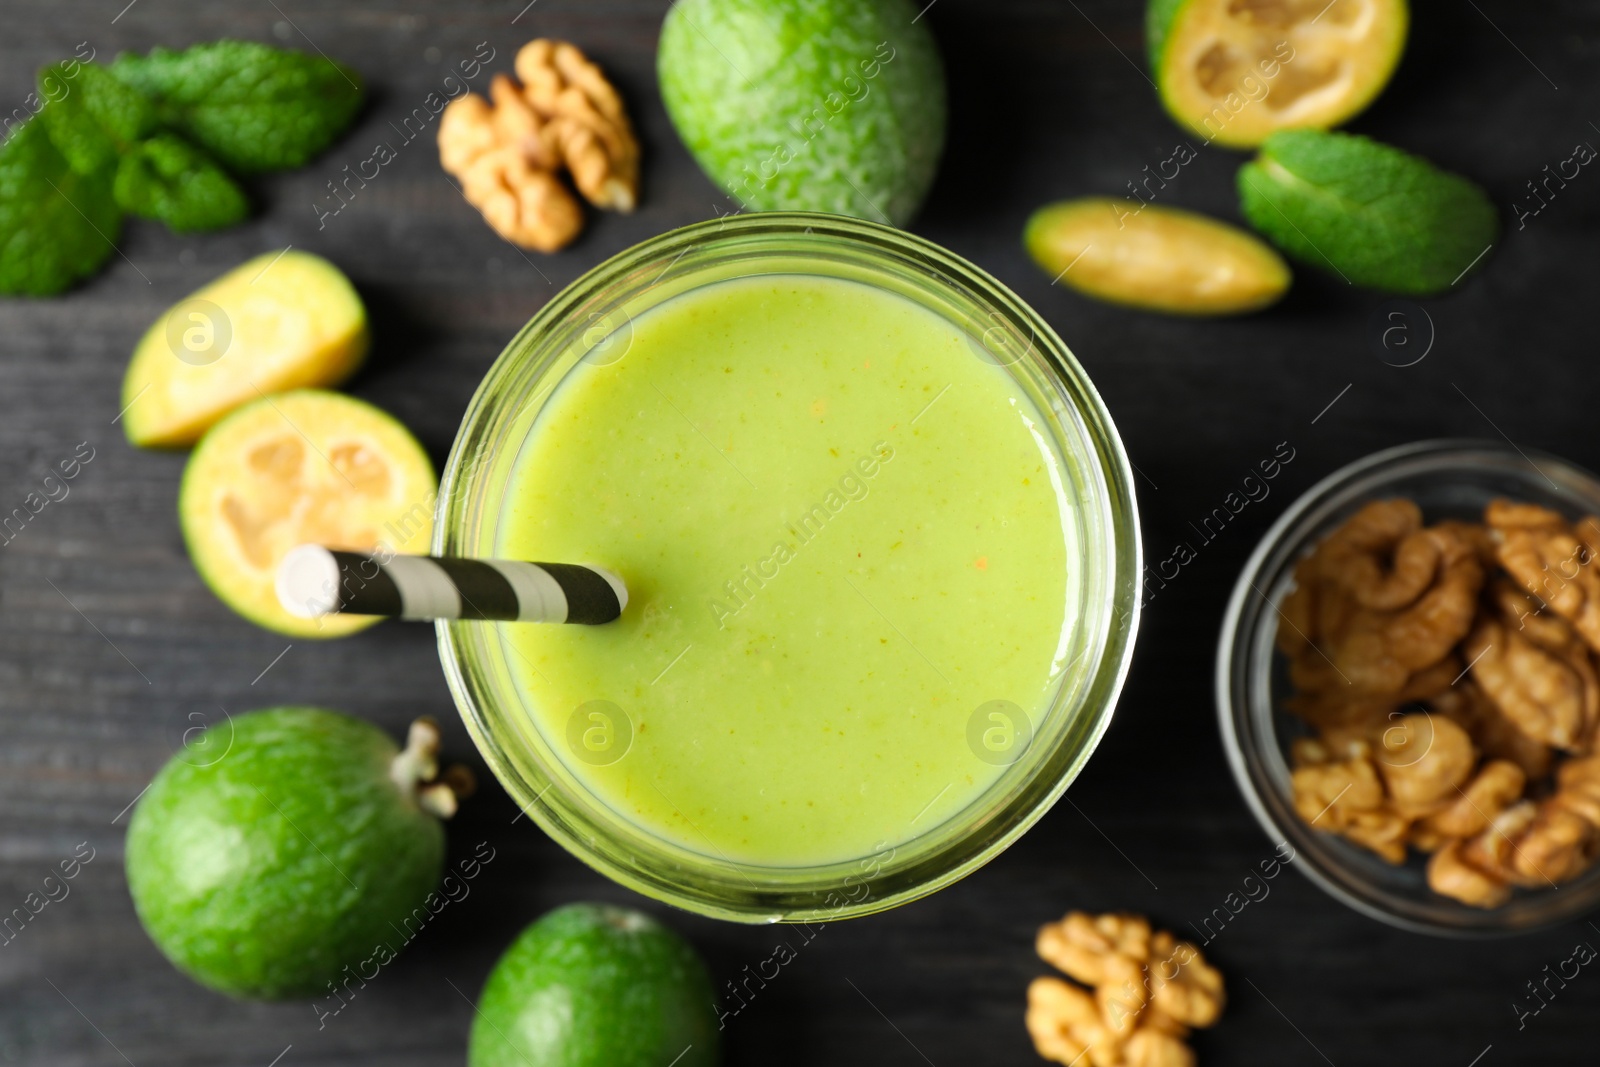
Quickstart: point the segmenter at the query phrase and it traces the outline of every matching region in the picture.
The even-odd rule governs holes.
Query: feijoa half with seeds
[[[1367,107],[1388,83],[1402,55],[1410,16],[1406,0],[1149,0],[1146,20],[1150,59],[1164,106],[1179,123],[1206,141],[1234,147],[1256,146],[1277,129],[1326,128],[1343,124]]]
[[[297,638],[337,638],[377,624],[379,617],[343,614],[307,619],[290,613],[279,601],[275,583],[278,566],[291,549],[307,543],[365,553],[383,548],[398,554],[425,552],[431,535],[437,480],[424,448],[398,420],[368,403],[339,393],[309,389],[262,397],[232,412],[208,431],[186,464],[179,496],[180,521],[192,561],[206,583],[229,607],[257,625]]]

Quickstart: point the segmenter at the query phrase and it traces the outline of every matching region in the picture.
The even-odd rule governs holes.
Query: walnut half
[[[568,42],[538,39],[523,47],[515,64],[524,85],[501,73],[491,80],[489,100],[471,93],[452,101],[441,117],[438,139],[442,167],[460,181],[464,195],[502,237],[523,248],[547,252],[566,246],[581,232],[584,215],[577,199],[557,175],[568,170],[579,192],[595,206],[628,212],[638,203],[639,149],[620,98],[599,68]]]
[[[1026,1026],[1040,1055],[1062,1064],[1096,1067],[1193,1067],[1195,1057],[1184,1040],[1190,1028],[1214,1025],[1224,1005],[1223,976],[1207,964],[1196,947],[1166,931],[1154,931],[1142,916],[1118,913],[1096,916],[1074,911],[1059,922],[1041,926],[1035,945],[1041,957],[1084,985],[1079,986],[1055,977],[1036,978],[1029,988]]]
[[[515,59],[515,69],[523,84],[527,103],[548,123],[549,137],[585,199],[597,207],[628,213],[635,209],[638,194],[640,149],[620,97],[599,68],[572,44],[548,39],[536,39],[523,47]]]

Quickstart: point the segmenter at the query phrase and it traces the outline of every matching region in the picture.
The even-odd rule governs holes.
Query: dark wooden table
[[[0,102],[21,103],[37,68],[87,41],[99,54],[236,36],[327,51],[365,74],[373,97],[356,130],[306,170],[256,183],[257,217],[225,234],[181,240],[150,224],[132,225],[108,272],[59,300],[0,302],[0,512],[8,512],[83,441],[95,454],[66,499],[50,504],[0,554],[0,914],[18,905],[83,841],[95,852],[69,891],[0,949],[0,1063],[39,1064],[459,1064],[478,988],[497,954],[526,922],[562,901],[604,898],[668,912],[601,879],[530,826],[492,782],[450,828],[455,854],[488,840],[500,857],[382,976],[321,1030],[309,1005],[238,1004],[193,985],[164,962],[137,925],[121,871],[126,809],[192,726],[260,706],[299,701],[343,708],[398,731],[418,713],[440,715],[455,753],[471,755],[435,660],[431,629],[392,624],[341,643],[288,642],[233,617],[194,576],[174,516],[182,456],[135,452],[114,425],[124,364],[141,331],[171,302],[250,255],[289,244],[329,256],[350,274],[374,313],[375,354],[352,390],[401,416],[441,459],[477,381],[511,334],[568,280],[635,241],[730,208],[677,143],[655,89],[652,59],[665,0],[234,0],[7,0],[0,12]],[[953,105],[947,163],[916,230],[994,271],[1055,324],[1102,389],[1138,468],[1147,552],[1158,560],[1282,441],[1297,454],[1265,501],[1252,505],[1151,601],[1122,706],[1100,751],[1064,802],[1000,860],[938,896],[875,918],[827,927],[727,1026],[729,1064],[1036,1064],[1021,1021],[1035,926],[1072,908],[1140,910],[1183,933],[1222,902],[1272,847],[1244,808],[1223,761],[1211,695],[1212,661],[1225,594],[1255,540],[1295,494],[1341,464],[1381,447],[1437,435],[1505,436],[1600,469],[1593,367],[1600,176],[1584,171],[1519,228],[1511,205],[1581,140],[1599,144],[1600,5],[1578,0],[1421,0],[1399,76],[1355,129],[1411,148],[1483,182],[1508,222],[1485,270],[1455,295],[1425,303],[1437,340],[1421,364],[1397,369],[1378,358],[1372,315],[1384,300],[1306,271],[1282,306],[1249,320],[1193,324],[1094,305],[1051,285],[1020,253],[1020,226],[1035,205],[1066,195],[1119,193],[1182,140],[1146,83],[1135,0],[941,0],[926,15],[944,45]],[[1206,949],[1227,974],[1232,1000],[1220,1026],[1194,1042],[1207,1064],[1500,1064],[1592,1061],[1600,978],[1585,972],[1520,1028],[1514,1009],[1528,982],[1600,932],[1587,922],[1502,942],[1450,942],[1396,931],[1356,915],[1292,872],[1234,918]],[[432,145],[418,140],[321,230],[314,206],[340,168],[358,161],[483,41],[502,57],[536,34],[575,40],[616,75],[646,142],[645,197],[637,215],[600,217],[572,249],[530,262],[496,239],[443,180]],[[786,930],[723,924],[668,914],[706,952],[719,983],[768,958]],[[1205,148],[1162,193],[1166,201],[1236,217],[1233,153]]]

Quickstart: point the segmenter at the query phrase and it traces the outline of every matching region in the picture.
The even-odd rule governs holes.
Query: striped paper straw
[[[314,618],[334,613],[382,616],[416,620],[448,619],[600,624],[617,620],[628,600],[626,588],[619,577],[600,568],[567,564],[394,555],[380,559],[369,554],[329,549],[318,545],[302,545],[290,551],[279,566],[275,586],[282,607],[300,618]]]

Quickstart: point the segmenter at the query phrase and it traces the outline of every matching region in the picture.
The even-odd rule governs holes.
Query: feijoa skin
[[[126,843],[126,873],[137,914],[153,941],[175,966],[205,986],[239,998],[280,999],[326,995],[346,967],[391,958],[405,940],[402,931],[441,879],[445,841],[440,821],[420,805],[417,794],[391,774],[401,750],[383,730],[340,713],[308,707],[281,707],[234,716],[215,725],[167,762],[135,807]]]
[[[1329,272],[1353,286],[1406,295],[1427,296],[1446,292],[1481,267],[1500,230],[1496,209],[1483,189],[1471,181],[1398,148],[1359,135],[1311,130],[1283,130],[1267,138],[1257,158],[1240,168],[1237,178],[1242,213],[1252,226],[1293,259]]]
[[[915,215],[932,183],[945,140],[946,96],[943,65],[929,25],[911,0],[676,0],[662,26],[657,65],[663,100],[676,130],[703,170],[749,211],[821,211],[902,227]]]
[[[667,927],[638,911],[600,904],[580,903],[557,908],[526,928],[498,962],[479,997],[468,1050],[468,1067],[713,1067],[721,1056],[714,992],[706,968],[693,947]]]

